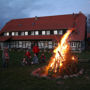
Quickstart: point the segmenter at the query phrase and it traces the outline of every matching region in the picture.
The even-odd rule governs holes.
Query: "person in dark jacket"
[[[35,54],[34,53],[33,62],[32,60],[31,64],[39,64],[37,55]]]

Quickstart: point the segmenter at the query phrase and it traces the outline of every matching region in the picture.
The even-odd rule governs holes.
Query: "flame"
[[[70,46],[68,42],[69,36],[72,32],[74,30],[72,29],[71,29],[67,31],[63,36],[61,40],[58,44],[58,46],[54,49],[53,53],[54,51],[54,55],[52,56],[50,61],[47,67],[46,68],[46,72],[47,74],[49,70],[53,70],[56,74],[57,70],[61,70],[59,69],[63,66],[63,62],[67,60],[67,53],[69,52],[70,48]],[[72,56],[72,60],[75,60],[75,58],[76,57]]]

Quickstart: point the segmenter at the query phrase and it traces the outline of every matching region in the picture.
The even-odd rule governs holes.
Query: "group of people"
[[[38,60],[38,55],[40,50],[39,49],[37,45],[35,43],[35,47],[34,45],[32,49],[34,55],[31,55],[31,54],[28,49],[27,49],[23,58],[21,61],[21,63],[23,66],[28,65],[34,64],[45,63],[46,59],[45,54],[44,56],[44,52],[43,51],[39,59],[41,60]],[[4,69],[6,67],[8,67],[9,59],[10,59],[8,51],[8,48],[6,47],[4,49],[3,47],[2,57],[3,65]]]
[[[33,50],[34,56],[32,57],[30,52],[28,51],[30,50],[27,50],[22,61],[22,64],[23,66],[28,65],[34,64],[45,63],[46,59],[45,61],[46,58],[43,52],[40,57],[40,62],[38,59],[38,55],[40,50],[39,49],[37,45],[35,45],[32,50]]]

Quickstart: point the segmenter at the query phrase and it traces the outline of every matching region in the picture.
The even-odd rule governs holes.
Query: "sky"
[[[79,13],[80,11],[86,15],[90,14],[90,0],[0,0],[0,31],[2,27],[9,21],[13,19],[25,18],[29,18],[37,16],[39,17],[42,16],[46,16],[61,15],[66,14]]]

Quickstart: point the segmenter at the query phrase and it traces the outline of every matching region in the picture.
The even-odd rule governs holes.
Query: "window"
[[[46,35],[50,35],[50,31],[46,31]]]
[[[35,31],[35,35],[39,35],[39,31]]]
[[[42,35],[45,35],[45,31],[42,31]]]
[[[9,36],[9,32],[7,32],[7,36]]]
[[[57,35],[58,34],[56,29],[55,31],[54,29],[54,35]]]
[[[18,36],[18,32],[15,32],[15,35]]]
[[[26,30],[25,35],[28,35],[28,32]]]
[[[34,31],[31,31],[31,35],[34,35]]]
[[[49,41],[48,44],[48,48],[51,49],[52,47],[52,41]]]
[[[62,35],[63,33],[62,29],[61,31],[60,29],[58,32],[59,35]]]
[[[9,32],[5,32],[4,35],[5,36],[9,36]]]
[[[4,35],[5,36],[8,34],[5,32]]]
[[[24,36],[24,32],[21,32],[21,36]]]
[[[16,35],[14,34],[16,33],[12,32],[12,36]]]
[[[19,41],[19,48],[22,48],[22,41]]]
[[[76,42],[71,42],[71,47],[76,47]]]

